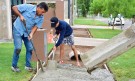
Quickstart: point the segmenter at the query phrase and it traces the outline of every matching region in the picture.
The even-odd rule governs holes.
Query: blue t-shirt
[[[20,4],[22,5],[17,5],[17,7],[20,13],[22,14],[26,21],[26,26],[28,30],[29,34],[34,26],[35,26],[39,28],[41,28],[44,18],[44,16],[43,15],[39,16],[36,16],[36,10],[37,6],[29,4]],[[26,30],[22,22],[19,17],[15,20],[14,24],[13,24],[17,31],[22,35],[24,35],[24,37],[28,37]]]
[[[72,34],[73,30],[70,25],[66,22],[61,20],[59,20],[59,26],[55,28],[56,32],[56,34],[60,34],[59,40],[58,41],[55,46],[58,47],[62,42],[64,38],[65,37],[70,36]]]

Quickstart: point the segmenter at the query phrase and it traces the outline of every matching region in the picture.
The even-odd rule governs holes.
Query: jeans
[[[21,51],[22,45],[22,39],[24,42],[24,44],[26,48],[26,61],[25,66],[30,67],[31,67],[31,62],[30,64],[32,53],[33,47],[31,43],[28,39],[28,37],[24,37],[24,35],[21,36],[19,32],[14,28],[13,27],[13,31],[14,45],[14,51],[13,55],[12,64],[13,67],[17,67],[17,64],[19,59],[19,55]]]

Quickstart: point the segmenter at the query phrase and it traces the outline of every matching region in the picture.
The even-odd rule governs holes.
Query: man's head
[[[58,26],[59,22],[58,18],[57,17],[53,17],[50,19],[51,23],[51,27],[54,28]]]
[[[48,5],[44,2],[42,2],[37,5],[36,13],[38,16],[42,15],[48,11]]]

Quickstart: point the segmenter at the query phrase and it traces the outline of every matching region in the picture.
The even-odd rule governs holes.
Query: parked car
[[[124,20],[123,16],[122,16],[118,14],[118,15],[115,19],[115,21],[114,18],[109,18],[108,22],[109,23],[107,24],[112,26],[114,21],[114,26],[115,25],[124,25],[125,24],[125,20]]]

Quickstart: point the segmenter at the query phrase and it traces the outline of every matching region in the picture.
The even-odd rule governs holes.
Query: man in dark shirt
[[[57,17],[53,17],[50,19],[51,23],[51,27],[54,28],[55,28],[56,32],[55,38],[56,36],[56,39],[59,35],[59,38],[57,42],[53,48],[54,52],[59,45],[60,47],[60,62],[58,63],[63,63],[63,59],[62,58],[64,55],[64,44],[66,44],[70,45],[73,51],[77,61],[76,65],[77,63],[77,66],[81,66],[79,60],[78,59],[78,55],[76,49],[74,45],[74,41],[73,30],[69,24],[64,21],[60,20],[59,21]]]

